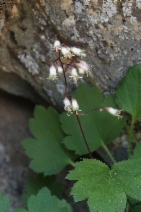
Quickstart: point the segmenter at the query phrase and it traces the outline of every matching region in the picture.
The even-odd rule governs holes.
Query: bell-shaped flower
[[[105,107],[106,110],[111,114],[118,117],[119,118],[120,118],[121,110],[115,109],[111,107]]]
[[[68,76],[73,79],[73,80],[76,85],[79,78],[83,78],[84,77],[79,77],[78,73],[77,72],[76,68],[73,67],[71,70],[71,76]]]
[[[54,49],[57,53],[61,48],[61,44],[60,41],[56,40],[54,43]]]
[[[72,52],[71,52],[69,47],[62,47],[61,50],[62,53],[65,58],[71,59],[73,55]]]
[[[87,55],[83,52],[85,51],[79,48],[73,47],[70,48],[72,53],[77,56],[84,57]]]
[[[54,65],[52,65],[49,70],[49,79],[54,80],[58,79],[57,78],[57,74],[56,69]]]
[[[63,68],[59,65],[57,65],[58,74],[59,73],[63,73]]]
[[[85,74],[88,76],[89,73],[90,72],[90,68],[89,65],[85,61],[81,60],[75,64],[78,69],[78,71],[81,71],[81,73],[84,71]],[[82,71],[82,70],[84,70]]]
[[[63,101],[64,105],[64,109],[67,111],[69,112],[67,113],[72,113],[72,106],[70,101],[66,96],[65,99]]]
[[[78,70],[79,74],[83,74],[81,75],[85,74],[85,70],[80,67],[78,67]]]
[[[71,103],[72,101],[72,110],[75,111],[79,111],[79,106],[76,99],[72,99]]]

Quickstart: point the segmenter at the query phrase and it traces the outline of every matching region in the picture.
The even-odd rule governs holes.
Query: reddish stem
[[[63,74],[65,82],[65,87],[66,91],[65,92],[65,96],[67,96],[71,101],[72,99],[72,97],[69,91],[68,86],[66,75],[66,73],[67,69],[70,64],[67,64],[66,69],[64,69],[64,67],[60,57],[61,57],[60,50],[59,52],[59,61],[63,70]],[[78,124],[82,135],[87,149],[90,157],[91,158],[93,159],[93,156],[90,150],[87,140],[85,136],[85,134],[83,130],[79,116],[79,115],[76,110],[74,113],[77,119]]]
[[[92,112],[96,110],[102,111],[105,107],[98,107],[100,108],[95,108],[91,110],[86,111],[83,113],[79,113],[79,116],[82,116],[90,112]]]
[[[80,129],[81,132],[84,140],[85,142],[85,144],[89,153],[90,158],[94,159],[93,158],[93,156],[91,152],[87,141],[85,135],[80,121],[79,115],[75,110],[75,115],[77,119]]]

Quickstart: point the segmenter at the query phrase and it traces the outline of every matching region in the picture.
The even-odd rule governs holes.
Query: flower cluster
[[[49,79],[54,80],[56,80],[58,77],[58,73],[63,73],[63,71],[66,72],[65,66],[68,65],[67,71],[69,71],[70,75],[69,77],[72,79],[75,84],[77,84],[78,79],[83,78],[82,76],[79,76],[79,74],[82,75],[86,74],[87,75],[89,74],[90,68],[88,64],[84,61],[79,59],[78,57],[82,57],[81,58],[86,56],[85,52],[82,49],[74,47],[70,47],[63,45],[61,45],[60,41],[56,40],[54,43],[53,49],[59,54],[59,58],[56,59],[51,66],[49,72]],[[66,61],[69,61],[69,65],[68,63],[66,64],[62,63],[61,59],[64,58],[65,58]]]
[[[76,100],[76,99],[71,98],[73,99],[70,101],[66,96],[63,102],[64,104],[64,108],[68,113],[68,115],[72,114],[74,112],[80,111],[79,108],[79,106]]]

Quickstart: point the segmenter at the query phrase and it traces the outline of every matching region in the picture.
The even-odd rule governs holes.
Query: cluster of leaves
[[[50,190],[46,188],[42,188],[35,197],[35,195],[30,196],[30,197],[28,200],[27,206],[27,210],[23,209],[17,209],[13,211],[15,212],[49,212],[72,212],[71,206],[64,200],[61,200],[61,201],[54,196],[51,196]],[[0,193],[0,211],[3,212],[9,212],[10,207],[9,198],[7,195],[3,196]]]
[[[40,192],[39,189],[45,186],[49,187],[53,194],[56,194],[55,187],[57,187],[60,191],[60,185],[55,183],[55,179],[49,176],[59,173],[65,166],[70,165],[74,166],[74,169],[67,175],[67,179],[77,181],[73,187],[71,193],[74,197],[75,202],[85,200],[87,199],[90,212],[124,212],[127,201],[131,204],[132,212],[139,212],[141,209],[140,205],[135,206],[141,199],[141,160],[140,156],[141,152],[141,144],[137,145],[134,151],[134,155],[130,155],[128,160],[116,163],[110,168],[105,164],[97,160],[91,159],[85,159],[80,162],[74,163],[74,159],[88,153],[88,151],[84,143],[76,118],[73,114],[69,117],[67,116],[66,112],[60,115],[54,109],[50,107],[47,109],[41,106],[36,106],[34,113],[34,117],[30,121],[30,129],[35,138],[30,138],[23,141],[22,144],[27,155],[31,158],[30,167],[33,170],[38,173],[43,173],[44,176],[34,181],[29,180],[26,185],[27,189],[27,193],[24,197],[24,201],[27,202],[28,212],[38,212],[42,211],[59,212],[59,211],[68,212],[73,211],[65,201],[59,201],[55,196],[51,197],[50,191],[44,188]],[[131,130],[132,130],[134,123],[141,118],[141,97],[140,93],[141,89],[141,65],[136,65],[130,69],[122,81],[115,94],[104,98],[98,90],[82,84],[79,85],[77,90],[73,95],[80,105],[81,113],[80,120],[91,151],[95,151],[100,147],[114,140],[122,131],[126,124],[126,118],[124,117],[120,119],[112,115],[105,110],[101,111],[97,110],[91,110],[94,108],[107,107],[118,108],[118,106],[131,115]],[[2,205],[6,205],[7,197],[2,197]],[[27,210],[20,209],[14,212],[27,212]],[[7,212],[8,208],[1,211]],[[39,182],[41,178],[42,183]],[[38,196],[32,196],[33,194]]]

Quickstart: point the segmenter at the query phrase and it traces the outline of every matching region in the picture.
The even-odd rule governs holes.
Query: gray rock
[[[33,117],[33,107],[30,103],[26,104],[28,102],[21,100],[16,99],[15,101],[11,96],[6,96],[0,92],[0,171],[0,191],[4,194],[9,195],[10,200],[11,208],[10,212],[14,211],[14,207],[15,208],[23,207],[23,205],[21,197],[25,190],[25,183],[31,172],[28,168],[29,163],[29,159],[27,158],[21,145],[22,140],[32,136],[29,130],[28,123],[29,118]]]
[[[141,58],[140,38],[141,24],[140,22],[141,18],[141,6],[139,0],[129,2],[127,1],[114,1],[115,3],[111,0],[100,1],[94,0],[79,0],[75,1],[71,0],[66,1],[64,0],[57,1],[41,0],[40,2],[45,13],[45,15],[39,6],[38,1],[32,1],[24,0],[23,3],[18,3],[19,17],[15,17],[11,18],[10,12],[7,13],[5,23],[2,29],[0,39],[0,72],[5,72],[7,77],[10,75],[17,75],[24,81],[31,85],[40,96],[47,101],[62,108],[62,102],[64,90],[64,85],[63,78],[60,76],[56,83],[49,80],[47,80],[49,72],[49,67],[54,57],[55,59],[55,54],[52,50],[52,45],[56,37],[62,42],[68,45],[80,47],[86,51],[87,55],[85,59],[92,67],[91,75],[93,79],[103,92],[104,91],[113,92],[124,75],[126,74],[128,67],[140,62]],[[17,84],[15,83],[9,85],[9,87],[3,85],[3,88],[9,92],[16,93],[25,96],[24,88],[22,91],[17,88]],[[70,88],[72,91],[72,83],[69,81]]]

